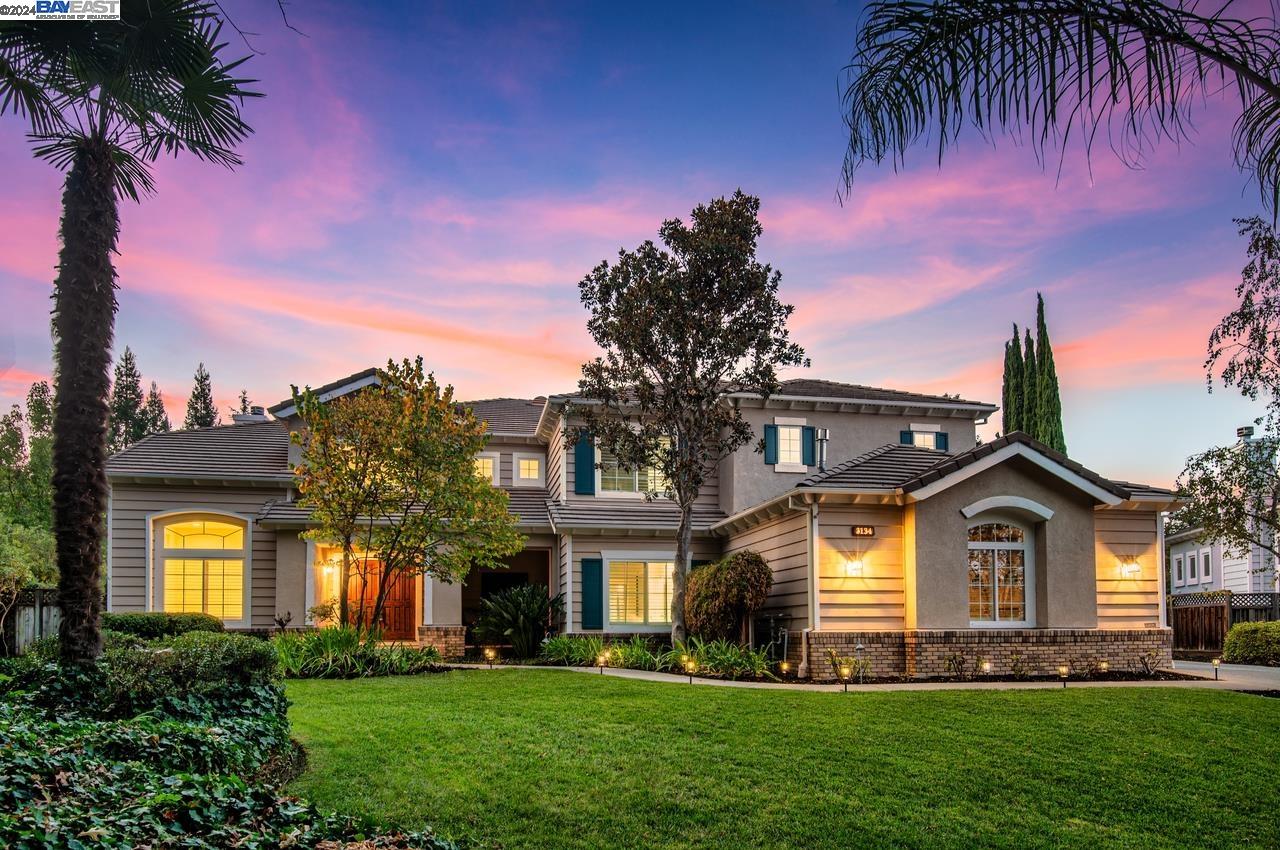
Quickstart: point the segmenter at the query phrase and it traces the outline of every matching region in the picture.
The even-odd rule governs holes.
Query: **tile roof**
[[[679,508],[669,501],[663,500],[647,501],[639,499],[614,499],[597,497],[589,500],[579,500],[563,503],[547,503],[552,519],[558,529],[589,529],[631,531],[675,531],[679,523]],[[703,533],[725,518],[725,514],[719,510],[694,509],[693,526],[695,533]]]
[[[152,434],[109,458],[107,462],[107,474],[112,477],[159,477],[213,479],[276,479],[287,482],[293,478],[288,466],[289,434],[283,422],[267,421]]]
[[[316,396],[321,396],[350,384],[359,382],[378,374],[380,370],[376,367],[370,367],[348,376],[311,389]],[[291,396],[267,408],[268,412],[273,414],[285,409],[293,407],[293,400]]]
[[[813,398],[849,399],[917,404],[942,404],[990,407],[994,410],[995,406],[988,403],[940,395],[926,394],[819,379],[797,378],[782,381],[780,389],[774,396]]]
[[[542,488],[529,488],[506,488],[509,498],[509,512],[518,515],[520,519],[518,525],[522,528],[550,528],[547,503],[548,492]],[[270,524],[303,525],[309,523],[311,514],[310,510],[291,500],[273,500],[264,504],[257,517],[257,521]]]
[[[465,406],[470,407],[476,417],[486,422],[490,433],[513,434],[532,436],[536,431],[545,403],[545,398],[538,397],[533,399],[501,398],[461,402]]]
[[[948,454],[936,450],[912,445],[888,444],[805,478],[798,486],[803,487],[832,487],[875,490],[892,490],[947,458]]]

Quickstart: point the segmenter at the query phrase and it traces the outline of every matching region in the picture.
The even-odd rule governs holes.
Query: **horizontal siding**
[[[819,581],[820,623],[823,630],[843,631],[898,630],[905,628],[905,599],[902,511],[895,507],[823,507],[819,513]],[[852,532],[853,525],[869,525],[875,528],[875,536],[870,538],[854,538]],[[861,558],[863,563],[861,576],[846,575],[846,563],[851,558]]]
[[[808,523],[806,513],[796,512],[762,523],[730,536],[726,542],[725,553],[732,554],[749,550],[757,552],[768,562],[773,572],[774,582],[763,610],[791,616],[790,629],[802,629],[808,627]]]
[[[581,563],[584,558],[600,558],[604,552],[670,552],[670,557],[674,559],[676,544],[673,538],[615,537],[589,535],[574,535],[572,542],[573,555],[572,584],[574,597],[573,610],[573,631],[582,631],[582,603]],[[692,542],[692,560],[714,560],[721,556],[720,539],[707,537],[695,537]]]
[[[285,498],[285,490],[242,488],[196,488],[192,487],[116,484],[111,489],[111,521],[108,544],[111,553],[110,608],[116,611],[147,611],[147,601],[145,597],[147,560],[146,545],[148,515],[178,510],[211,510],[229,512],[252,518],[268,500]],[[275,613],[276,543],[275,531],[254,526],[252,530],[251,571],[251,626],[270,627]]]
[[[1095,511],[1095,550],[1098,626],[1102,629],[1141,629],[1160,621],[1160,584],[1164,568],[1158,563],[1157,540],[1157,515],[1152,511],[1108,510]],[[1119,575],[1120,560],[1131,557],[1137,558],[1140,570],[1137,578],[1127,579]]]

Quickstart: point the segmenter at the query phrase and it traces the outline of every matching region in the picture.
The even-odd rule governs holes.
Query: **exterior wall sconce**
[[[1132,556],[1128,556],[1120,561],[1119,566],[1119,571],[1122,578],[1127,579],[1137,579],[1141,573],[1141,567],[1136,557]]]
[[[846,577],[861,577],[864,573],[864,560],[862,555],[850,554],[846,556],[844,564],[844,573]]]

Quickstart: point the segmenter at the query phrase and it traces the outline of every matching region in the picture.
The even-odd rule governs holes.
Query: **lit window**
[[[946,452],[949,451],[949,438],[946,432],[929,427],[913,425],[912,430],[905,430],[901,432],[900,444]]]
[[[177,612],[202,612],[226,621],[243,621],[245,617],[246,562],[245,525],[222,520],[202,519],[185,519],[166,523],[163,528],[160,558],[163,572],[163,610]]]
[[[475,471],[478,477],[491,482],[495,480],[496,464],[494,456],[479,456],[474,459],[475,467]]]
[[[540,463],[538,459],[521,459],[519,465],[519,472],[521,480],[535,480],[541,477],[540,467]]]
[[[969,610],[971,623],[1021,624],[1028,622],[1027,603],[1028,560],[1029,552],[1026,532],[1018,526],[1006,523],[984,523],[970,527],[968,535]]]
[[[670,623],[670,610],[674,563],[669,561],[611,561],[609,565],[609,619],[611,624],[640,625],[662,625]]]
[[[935,432],[913,432],[913,446],[932,449],[936,449],[937,445],[937,436]]]
[[[778,451],[777,459],[779,464],[803,465],[803,430],[801,426],[785,426],[779,425],[777,429]]]
[[[600,452],[601,491],[606,492],[631,493],[665,493],[668,489],[668,483],[660,468],[654,463],[635,469],[630,469],[622,465],[614,454],[602,448]],[[662,445],[666,446],[670,443],[664,440]]]
[[[543,459],[542,455],[515,453],[513,457],[513,485],[518,486],[540,486],[543,481]]]

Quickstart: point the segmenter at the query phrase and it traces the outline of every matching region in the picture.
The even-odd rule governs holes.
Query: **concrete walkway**
[[[1255,667],[1239,665],[1222,665],[1219,681],[1214,681],[1212,665],[1179,661],[1175,663],[1176,672],[1207,677],[1202,679],[1159,681],[1069,681],[1067,687],[1109,688],[1116,687],[1195,687],[1225,690],[1261,690],[1280,689],[1280,668]],[[919,682],[849,685],[849,692],[961,690],[1009,690],[1062,689],[1060,681],[1002,682],[976,680],[967,682]],[[845,690],[842,684],[816,684],[805,682],[750,682],[694,677],[691,683],[704,686],[827,692],[837,692]],[[689,684],[689,676],[658,672],[605,667],[603,675],[643,681]],[[599,668],[506,664],[496,664],[493,669],[553,670],[588,675],[601,675]],[[489,670],[488,664],[456,664],[450,666],[475,670]]]

